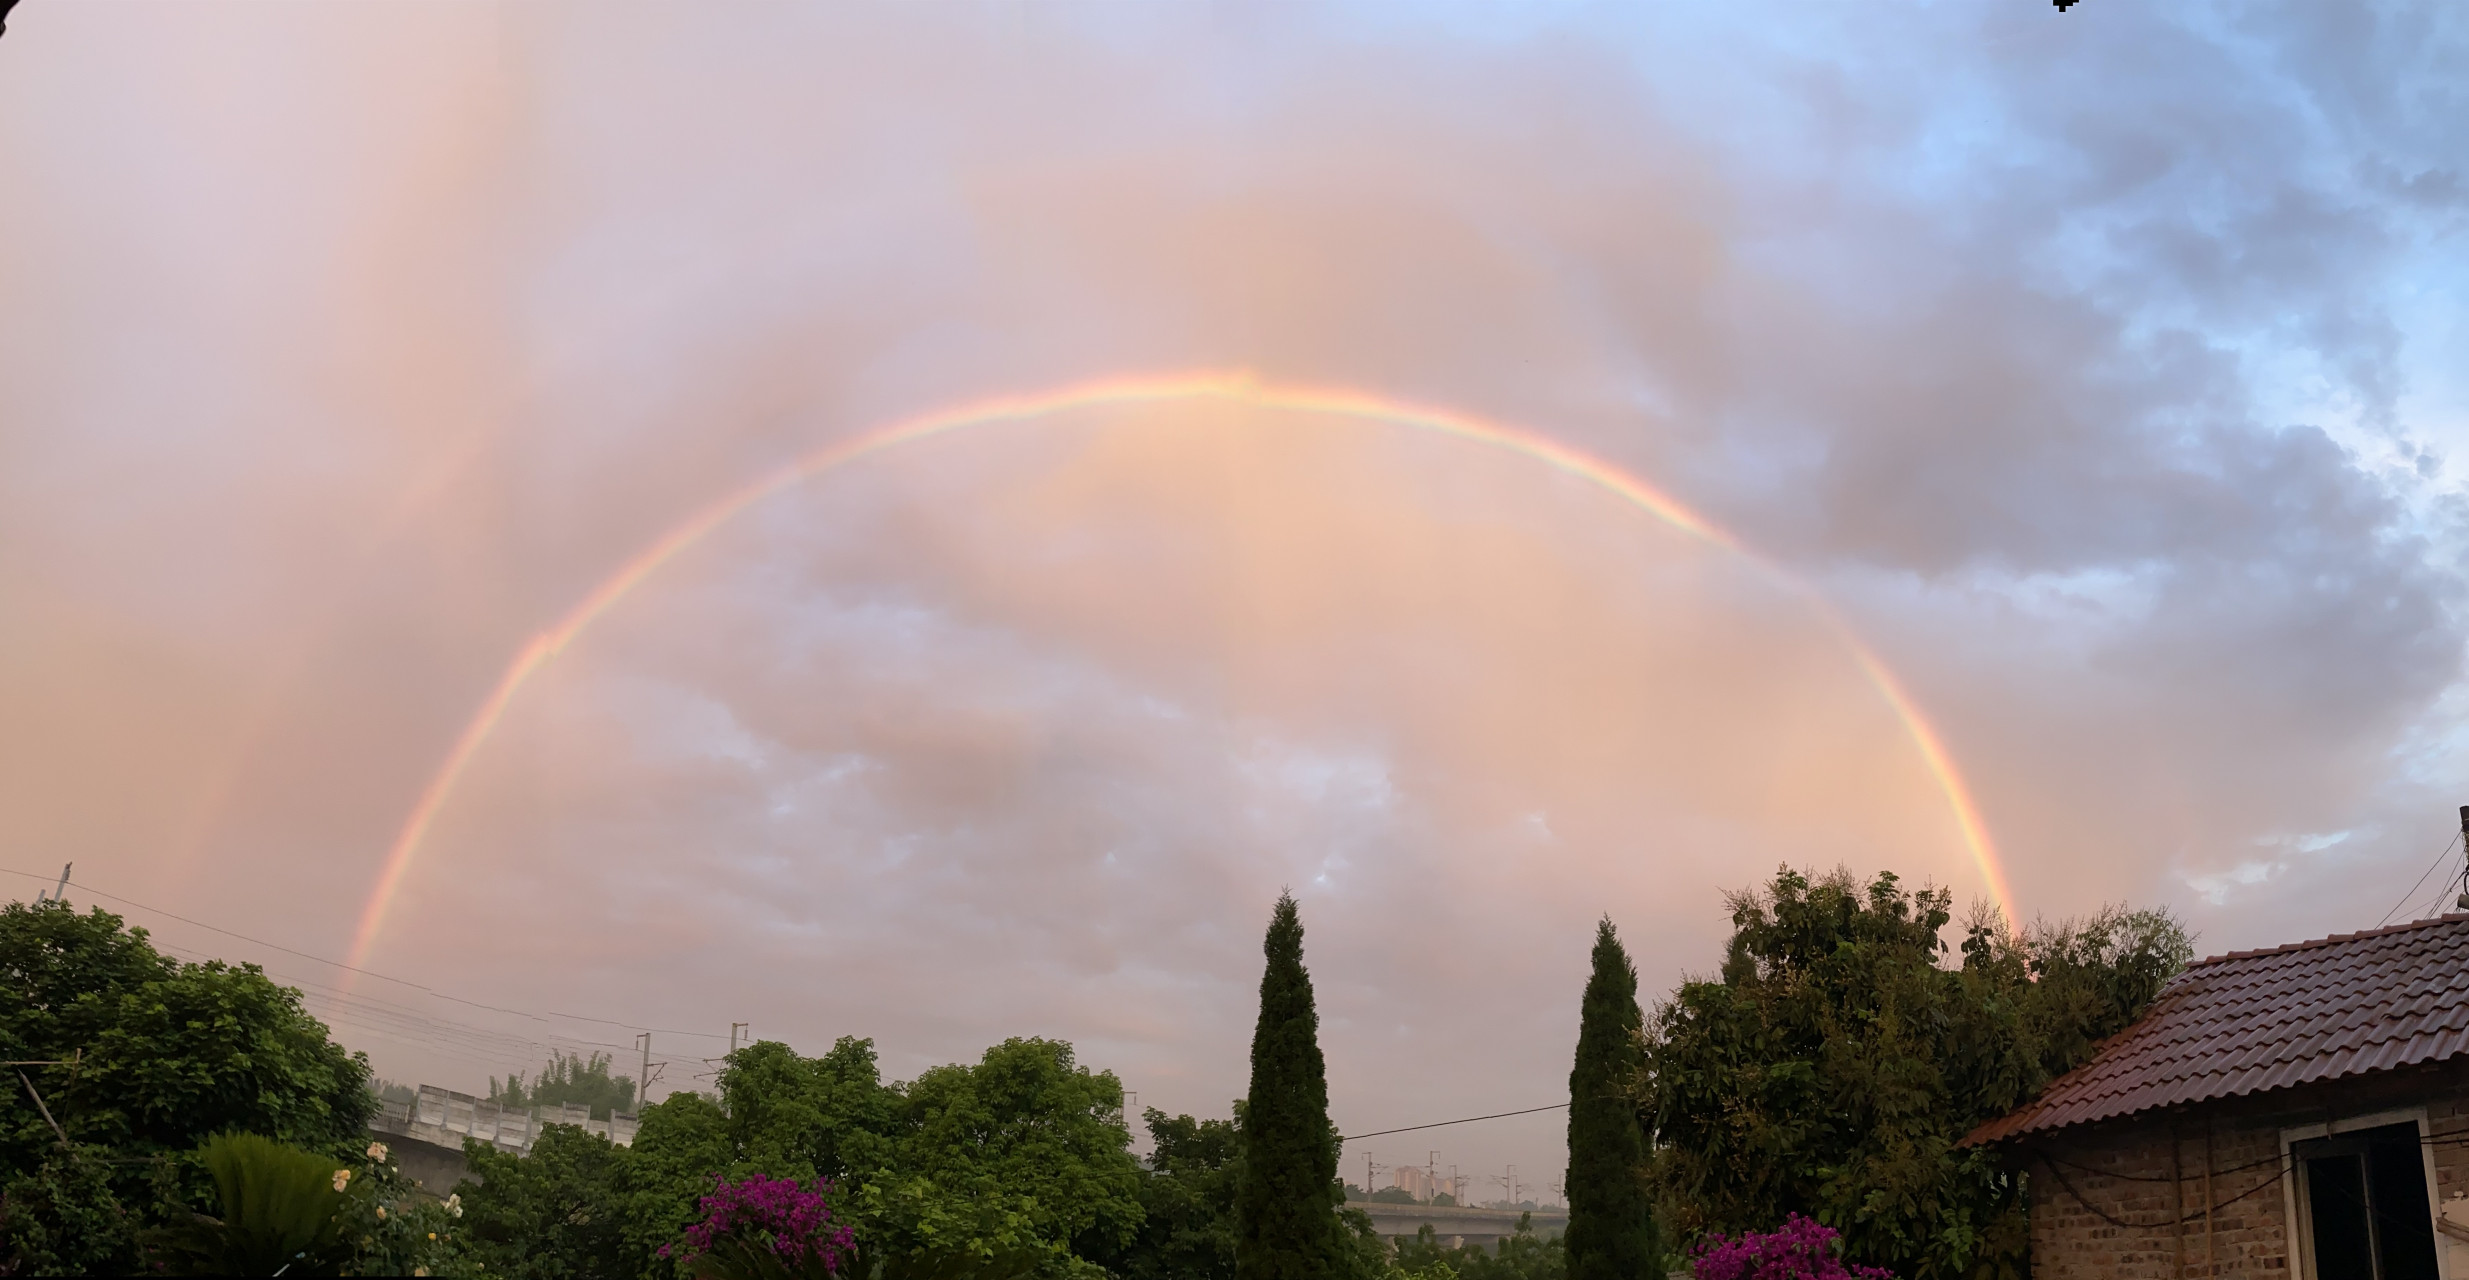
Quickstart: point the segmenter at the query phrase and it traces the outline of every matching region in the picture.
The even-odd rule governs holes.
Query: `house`
[[[2033,1275],[2039,1280],[2285,1275],[2300,1280],[2469,1280],[2469,913],[2203,960],[2173,980],[2141,1020],[2100,1045],[2089,1062],[2056,1080],[2037,1100],[1967,1135],[1965,1145],[1991,1145],[2029,1181]]]

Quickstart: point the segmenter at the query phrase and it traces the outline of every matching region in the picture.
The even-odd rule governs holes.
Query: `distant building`
[[[1407,1192],[1419,1201],[1429,1202],[1441,1194],[1447,1194],[1461,1204],[1466,1200],[1463,1190],[1466,1179],[1418,1167],[1398,1167],[1393,1174],[1393,1186]]]
[[[2469,913],[2200,961],[2171,983],[2143,1019],[2101,1045],[2089,1062],[2052,1083],[2039,1099],[1969,1134],[1966,1145],[1994,1145],[2030,1182],[2032,1271],[2037,1280],[2154,1280],[2192,1276],[2286,1275],[2298,1280],[2469,1280]]]

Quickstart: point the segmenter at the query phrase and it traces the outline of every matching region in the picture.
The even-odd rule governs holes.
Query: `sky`
[[[121,908],[179,954],[262,961],[389,1078],[473,1090],[557,1047],[663,1062],[656,1090],[704,1085],[735,1024],[809,1052],[870,1036],[894,1079],[1018,1035],[1062,1038],[1153,1107],[1217,1116],[1243,1091],[1262,928],[1281,889],[1300,900],[1337,1125],[1349,1135],[1561,1101],[1594,921],[1614,920],[1652,1001],[1718,962],[1732,892],[1790,865],[1946,887],[2024,920],[2164,904],[2214,953],[2372,927],[2450,903],[2469,745],[2461,634],[2469,527],[2469,81],[2469,13],[2454,5],[2153,2],[1631,5],[98,3],[27,0],[0,54],[0,859],[24,897],[74,860],[73,901]],[[1541,446],[1257,394],[1075,403],[838,456],[873,431],[992,399],[1199,373],[1464,416]],[[1555,1114],[1349,1142],[1344,1170],[1427,1161],[1547,1190],[1566,1159]]]

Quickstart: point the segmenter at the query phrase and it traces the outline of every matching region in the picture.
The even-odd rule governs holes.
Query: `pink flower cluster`
[[[705,1219],[688,1227],[686,1245],[690,1257],[710,1251],[717,1242],[730,1239],[765,1247],[789,1265],[818,1260],[827,1272],[837,1272],[842,1254],[850,1248],[854,1237],[849,1227],[834,1225],[826,1197],[831,1184],[821,1179],[810,1189],[794,1179],[777,1179],[758,1174],[735,1182],[714,1174],[715,1192],[699,1200]],[[662,1246],[658,1255],[669,1258],[674,1246]]]
[[[1798,1214],[1790,1215],[1780,1231],[1731,1238],[1715,1233],[1701,1241],[1693,1252],[1692,1273],[1696,1280],[1894,1280],[1892,1272],[1881,1268],[1847,1265],[1835,1255],[1839,1232]]]

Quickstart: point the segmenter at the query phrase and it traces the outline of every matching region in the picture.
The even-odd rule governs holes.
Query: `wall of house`
[[[2469,1072],[2449,1067],[2398,1071],[2033,1136],[2007,1146],[2008,1162],[2028,1175],[2032,1202],[2032,1273],[2036,1280],[2173,1280],[2215,1276],[2291,1276],[2289,1178],[2281,1148],[2284,1130],[2414,1107],[2425,1108],[2439,1201],[2469,1196]],[[2446,1280],[2469,1280],[2469,1243],[2438,1234]],[[2456,1213],[2469,1221],[2469,1198]]]

